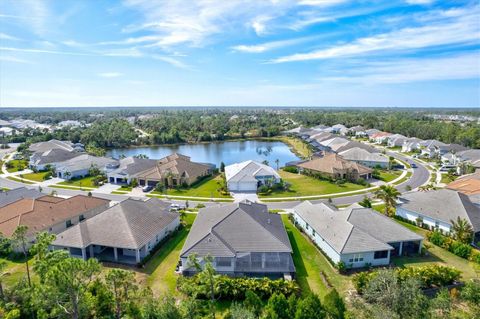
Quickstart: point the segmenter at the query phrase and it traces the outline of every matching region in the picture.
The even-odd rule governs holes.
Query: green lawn
[[[285,225],[293,251],[293,257],[296,270],[296,279],[301,288],[303,293],[313,292],[319,294],[322,298],[328,293],[328,289],[323,280],[320,271],[323,271],[330,284],[338,290],[340,294],[344,295],[351,287],[351,281],[348,276],[340,275],[332,266],[323,254],[314,246],[312,242],[295,227],[289,220],[287,215],[283,213],[282,218]]]
[[[290,191],[275,191],[266,195],[260,195],[260,197],[293,197],[315,195],[331,194],[343,192],[361,190],[368,187],[352,183],[347,183],[340,185],[324,180],[317,179],[300,174],[296,174],[283,171],[278,171],[283,180],[291,184]]]
[[[168,189],[166,193],[168,195],[175,196],[179,196],[190,197],[188,196],[197,197],[203,197],[212,198],[210,197],[219,198],[230,198],[230,196],[221,194],[218,190],[219,186],[218,182],[223,178],[219,175],[215,177],[209,177],[202,180],[194,184],[188,188],[172,189]],[[153,191],[152,194],[157,194],[164,195],[164,192],[159,192]]]
[[[153,258],[146,264],[144,271],[148,276],[146,282],[156,295],[167,294],[176,294],[176,282],[178,275],[174,272],[179,259],[179,255],[191,226],[196,218],[196,214],[187,213],[183,219],[184,227],[173,237],[168,240],[157,252]]]
[[[24,169],[28,167],[28,161],[26,160],[12,160],[8,162],[14,165],[10,168],[7,168],[7,171],[10,173],[16,172]]]
[[[7,179],[14,180],[12,181],[20,182],[26,184],[35,184],[32,182],[30,182],[23,179],[19,177],[11,176],[7,176]]]
[[[25,174],[22,176],[26,179],[35,181],[40,182],[44,181],[44,176],[48,174],[50,172],[46,171],[45,172],[41,172]]]
[[[278,136],[280,137],[275,137],[274,140],[278,140],[290,146],[293,152],[303,158],[309,158],[313,153],[313,152],[309,144],[298,138],[287,136]]]
[[[456,181],[457,176],[450,176],[447,174],[442,174],[441,177],[441,183],[448,184],[454,181],[455,179]]]
[[[400,170],[379,170],[380,174],[380,176],[379,180],[386,182],[389,182],[399,177],[402,173],[402,171]]]
[[[80,178],[76,178],[58,183],[57,185],[75,186],[80,187],[95,188],[99,187],[94,185],[93,181],[95,177],[93,176],[85,176],[87,177]]]
[[[10,287],[14,285],[24,278],[27,279],[25,263],[23,258],[16,259],[6,258],[0,258],[0,261],[6,261],[6,268],[2,271],[10,273],[3,279],[3,283],[6,287]],[[29,263],[31,274],[32,276],[32,260],[30,260]]]

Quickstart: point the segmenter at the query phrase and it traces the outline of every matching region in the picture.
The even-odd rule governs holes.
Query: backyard
[[[59,185],[72,186],[81,187],[92,188],[96,188],[99,186],[94,185],[94,182],[95,176],[85,176],[87,177],[79,178],[73,178],[70,180],[66,180],[55,185]]]
[[[290,190],[286,191],[281,190],[273,191],[268,194],[263,194],[259,197],[292,197],[327,194],[360,190],[367,188],[369,186],[365,186],[348,182],[343,184],[338,184],[326,180],[322,180],[300,174],[291,173],[280,170],[279,173],[283,180],[291,184]]]
[[[201,197],[212,198],[210,197],[219,198],[230,198],[230,195],[224,195],[218,191],[220,183],[222,179],[221,174],[216,176],[208,177],[194,184],[187,188],[167,189],[166,192],[161,192],[153,191],[152,194],[156,194],[187,197],[191,196],[196,197]]]

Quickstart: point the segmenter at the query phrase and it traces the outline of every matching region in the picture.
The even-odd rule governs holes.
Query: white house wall
[[[396,215],[414,222],[417,222],[417,218],[420,217],[423,219],[423,223],[429,226],[430,227],[436,227],[438,222],[438,228],[444,232],[450,232],[451,226],[451,224],[423,215],[419,213],[408,210],[405,209],[400,206],[397,206],[396,213]]]

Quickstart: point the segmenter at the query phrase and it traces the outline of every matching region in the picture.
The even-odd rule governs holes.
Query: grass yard
[[[10,168],[7,167],[7,171],[10,173],[20,171],[28,167],[28,162],[27,160],[23,160],[17,159],[19,160],[12,160],[8,162],[11,163],[12,167]]]
[[[45,180],[44,177],[50,172],[46,171],[45,172],[41,172],[25,174],[22,176],[26,179],[35,181],[40,182],[44,181]]]
[[[79,178],[73,178],[70,180],[66,180],[55,185],[58,185],[73,186],[91,188],[97,188],[99,187],[94,185],[93,181],[95,177],[93,176],[85,176],[87,177]]]
[[[283,142],[291,147],[293,152],[299,156],[300,157],[305,158],[309,158],[313,153],[311,147],[306,143],[302,140],[298,138],[286,136],[280,136],[275,138],[275,139]]]
[[[441,183],[448,184],[456,180],[457,178],[457,176],[450,176],[447,174],[441,174]]]
[[[340,185],[324,180],[316,179],[308,176],[286,172],[280,170],[279,173],[283,180],[291,184],[290,191],[274,191],[266,195],[261,195],[258,197],[293,197],[315,195],[331,194],[336,193],[360,190],[367,188],[367,186],[360,185],[352,183],[347,183]]]
[[[15,259],[7,258],[0,258],[0,262],[6,262],[6,268],[2,271],[10,273],[2,279],[3,284],[7,287],[11,287],[22,280],[23,278],[27,279],[26,267],[24,262],[24,258]],[[32,260],[29,260],[30,274],[33,275],[32,266]]]
[[[350,278],[339,274],[332,266],[326,258],[313,244],[308,238],[304,235],[291,223],[286,214],[282,214],[282,218],[284,223],[292,246],[294,263],[296,268],[296,279],[300,286],[304,294],[311,292],[319,294],[322,298],[327,294],[329,290],[323,280],[320,271],[323,271],[330,284],[337,289],[339,293],[345,296],[347,290],[352,288]]]
[[[159,249],[155,255],[146,265],[144,271],[148,276],[146,282],[156,295],[167,294],[171,295],[176,293],[176,282],[178,275],[174,272],[179,259],[179,255],[191,226],[196,218],[196,214],[186,213],[183,219],[184,227],[175,236],[171,238]]]
[[[34,184],[34,182],[31,182],[23,179],[19,177],[9,176],[7,176],[7,179],[14,181],[19,182],[26,184]]]
[[[385,182],[389,182],[399,177],[402,173],[402,171],[400,170],[389,170],[391,171],[385,170],[379,170],[380,174],[380,180]]]
[[[222,177],[219,174],[218,176],[206,178],[194,184],[188,188],[172,189],[168,189],[166,193],[168,195],[174,196],[193,197],[201,197],[212,198],[210,197],[219,198],[230,198],[230,195],[225,195],[221,194],[218,190],[219,186],[218,182],[220,182]],[[165,195],[165,193],[153,191],[152,194],[156,194]]]

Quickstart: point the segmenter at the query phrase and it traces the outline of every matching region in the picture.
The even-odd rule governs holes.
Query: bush
[[[293,173],[297,174],[299,171],[297,167],[291,166],[287,166],[282,169],[286,172]]]
[[[269,192],[269,190],[270,190],[268,186],[264,185],[261,185],[258,189],[258,193],[262,193],[260,194],[264,193],[262,194]]]
[[[467,259],[470,257],[472,249],[468,244],[465,244],[457,241],[453,241],[451,246],[450,248],[451,252],[460,257]]]
[[[470,245],[462,243],[451,238],[443,235],[437,230],[432,232],[427,236],[430,242],[449,251],[458,256],[465,259],[469,259],[469,260],[480,264],[480,252],[473,249]]]

